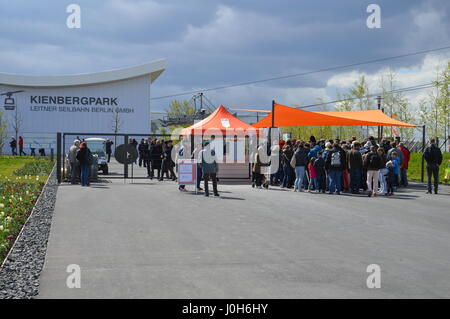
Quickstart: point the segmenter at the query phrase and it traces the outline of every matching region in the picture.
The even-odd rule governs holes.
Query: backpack
[[[290,164],[292,168],[295,168],[296,166],[296,157],[294,153],[294,157],[293,155],[290,161]]]
[[[341,167],[341,153],[340,151],[336,151],[331,154],[331,166],[335,168],[337,168]]]

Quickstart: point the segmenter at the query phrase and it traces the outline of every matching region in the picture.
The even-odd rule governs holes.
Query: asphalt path
[[[175,182],[140,179],[131,180],[111,179],[85,187],[63,184],[59,187],[45,264],[40,280],[40,298],[450,298],[450,196],[448,187],[443,187],[440,195],[427,195],[423,186],[418,185],[398,192],[394,198],[300,193],[276,188],[265,190],[252,189],[249,185],[230,184],[219,186],[220,198],[206,197],[191,191],[180,193]],[[366,283],[368,275],[367,267],[372,264],[380,265],[381,273],[381,287],[369,289]],[[81,288],[69,288],[67,266],[79,265]]]

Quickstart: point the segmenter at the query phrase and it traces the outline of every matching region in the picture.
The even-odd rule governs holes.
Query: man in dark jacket
[[[356,142],[352,142],[352,148],[347,154],[347,164],[349,168],[350,176],[350,189],[353,194],[358,194],[361,187],[361,182],[362,178],[361,176],[362,172],[363,164],[362,156],[359,150],[360,144]]]
[[[297,149],[294,154],[295,158],[295,172],[296,176],[294,184],[294,191],[301,191],[302,187],[304,187],[304,183],[303,182],[305,175],[305,170],[307,166],[308,162],[308,150],[304,148],[304,143],[299,141],[298,143],[297,141]]]
[[[107,162],[110,163],[110,160],[112,152],[112,145],[115,143],[113,142],[112,141],[108,139],[105,143],[107,158]]]
[[[92,162],[92,156],[91,152],[87,146],[86,142],[82,142],[80,146],[80,150],[77,153],[76,158],[80,164],[81,178],[80,176],[81,182],[81,186],[89,186],[90,184],[90,169]]]
[[[217,177],[218,167],[216,155],[214,149],[212,149],[209,142],[205,142],[204,148],[199,152],[198,157],[198,161],[200,164],[203,174],[205,194],[207,198],[209,195],[209,185],[208,185],[210,178],[213,185],[213,190],[214,196],[219,196],[217,188]]]
[[[148,151],[148,147],[149,147],[146,141],[142,138],[140,142],[138,147],[139,161],[139,167],[142,167],[142,163],[146,168],[145,158],[145,154],[147,149]]]
[[[150,178],[153,179],[154,175],[154,170],[157,170],[157,179],[160,179],[161,175],[162,151],[163,153],[162,145],[160,140],[156,140],[155,144],[151,145],[150,148],[151,168],[151,174]]]
[[[324,193],[326,192],[326,178],[325,165],[325,161],[323,157],[323,151],[321,150],[319,151],[318,152],[318,157],[316,161],[315,159],[314,165],[313,165],[316,171],[316,173],[318,184],[318,191]]]
[[[344,150],[340,147],[338,143],[334,143],[333,148],[328,154],[326,161],[325,166],[328,171],[328,175],[330,180],[329,189],[329,194],[336,192],[336,194],[340,195],[342,182],[342,172],[346,166],[346,155]]]
[[[159,180],[163,182],[163,178],[165,172],[166,174],[168,179],[176,180],[176,176],[174,170],[173,171],[174,165],[174,163],[172,159],[172,151],[173,147],[172,140],[171,142],[170,140],[166,142],[166,145],[163,150],[162,157],[162,166],[161,168],[162,172]]]
[[[442,154],[440,149],[436,145],[435,139],[430,139],[430,146],[426,148],[423,154],[423,158],[426,160],[427,164],[428,189],[427,194],[432,194],[432,185],[431,180],[433,175],[434,181],[434,191],[436,195],[438,193],[439,175],[439,167],[442,163]]]
[[[17,150],[17,142],[15,138],[13,137],[12,136],[10,143],[10,144],[12,155],[17,155],[16,148]]]
[[[367,171],[367,177],[368,195],[369,197],[373,196],[377,196],[378,192],[379,171],[383,166],[384,161],[378,153],[376,146],[372,146],[369,153],[365,155],[363,164]]]

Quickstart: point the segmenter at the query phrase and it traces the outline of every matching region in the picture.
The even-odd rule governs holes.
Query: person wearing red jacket
[[[23,136],[19,136],[19,143],[18,141],[19,147],[19,155],[22,156],[22,153],[25,157],[26,155],[26,154],[23,149],[24,147],[24,141],[22,137]]]
[[[403,162],[400,168],[400,186],[407,187],[408,185],[408,180],[407,175],[408,165],[410,158],[410,152],[408,148],[402,143],[400,143],[399,146],[400,151],[403,153]]]

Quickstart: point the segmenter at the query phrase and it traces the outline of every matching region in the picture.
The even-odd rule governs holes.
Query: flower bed
[[[2,171],[5,175],[0,176],[0,264],[2,263],[29,216],[40,194],[45,182],[53,167],[54,162],[44,159],[1,157]],[[12,167],[16,169],[12,172],[7,169]]]
[[[40,182],[29,183],[32,177],[23,177],[21,180],[0,182],[0,263],[3,261],[26,220],[31,212],[40,193],[44,183]]]

